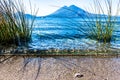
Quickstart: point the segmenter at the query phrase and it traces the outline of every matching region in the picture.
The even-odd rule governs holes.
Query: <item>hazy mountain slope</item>
[[[68,7],[66,6],[64,6],[59,9],[53,13],[49,15],[45,16],[48,17],[80,17],[93,16],[95,14],[92,14],[74,5],[72,5]]]

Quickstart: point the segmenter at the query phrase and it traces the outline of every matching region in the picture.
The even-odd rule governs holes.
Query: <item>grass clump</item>
[[[113,31],[114,31],[117,20],[117,17],[119,12],[119,8],[120,0],[117,4],[117,7],[115,16],[113,16],[113,10],[114,12],[113,8],[114,4],[113,6],[113,0],[105,0],[104,2],[105,6],[101,6],[104,4],[102,2],[101,4],[98,0],[94,0],[94,7],[92,7],[93,10],[96,14],[97,12],[96,16],[89,17],[88,15],[87,19],[89,20],[90,19],[93,21],[90,23],[89,24],[86,20],[87,25],[89,28],[88,35],[87,33],[88,38],[93,39],[99,42],[108,43],[110,43],[113,39],[114,41],[113,37],[114,39],[113,35]],[[106,16],[105,14],[105,9],[107,12]]]
[[[9,0],[0,0],[0,44],[13,44],[20,45],[24,43],[24,44],[28,43],[31,39],[32,29],[35,18],[36,17],[32,17],[30,21],[25,15],[25,8],[22,2],[18,0],[19,1]]]

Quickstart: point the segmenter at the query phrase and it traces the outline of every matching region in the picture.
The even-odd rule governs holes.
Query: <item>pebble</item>
[[[85,76],[79,73],[75,73],[74,77],[77,78],[81,78]]]
[[[37,49],[34,49],[34,52],[37,52]]]

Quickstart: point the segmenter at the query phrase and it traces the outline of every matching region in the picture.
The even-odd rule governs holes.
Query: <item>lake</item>
[[[87,20],[87,24],[88,23],[91,23],[95,20],[88,20],[86,19],[86,21],[84,20],[80,18],[69,18],[71,19],[65,18],[40,18],[36,19],[33,30],[32,38],[32,42],[28,45],[32,48],[37,49],[61,49],[59,50],[68,49],[85,49],[83,50],[90,49],[95,49],[97,48],[97,44],[100,44],[98,43],[94,40],[92,40],[88,39],[84,33],[85,32],[86,34],[89,30],[89,28],[86,23]],[[109,46],[106,47],[111,48],[115,48],[119,49],[120,47],[120,29],[119,24],[120,24],[118,21],[115,26],[115,29],[113,33],[113,37],[114,35],[116,39],[110,42],[112,43],[108,44]],[[104,20],[103,21],[104,23]]]

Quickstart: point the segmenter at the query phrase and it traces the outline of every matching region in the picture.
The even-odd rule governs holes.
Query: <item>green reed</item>
[[[25,8],[23,3],[21,3],[23,2],[18,0],[18,2],[13,0],[0,0],[0,44],[14,44],[19,45],[28,43],[31,39],[33,25],[35,18],[36,17],[31,17],[31,19],[28,19],[25,15]]]
[[[101,1],[95,0],[94,1],[94,7],[90,7],[94,10],[93,11],[97,13],[96,16],[94,16],[90,17],[89,14],[87,18],[88,20],[90,19],[93,21],[90,23],[86,22],[86,23],[89,28],[88,35],[87,33],[88,38],[93,39],[99,42],[108,43],[109,43],[113,40],[116,40],[114,39],[113,38],[113,31],[114,31],[117,20],[118,20],[117,17],[119,13],[119,9],[120,1],[117,3],[117,7],[115,16],[113,16],[113,5],[114,7],[113,2],[113,0],[105,0],[104,2],[105,6],[102,6],[103,3],[99,2]],[[108,11],[107,12],[107,13],[105,16],[105,11],[104,10]]]

